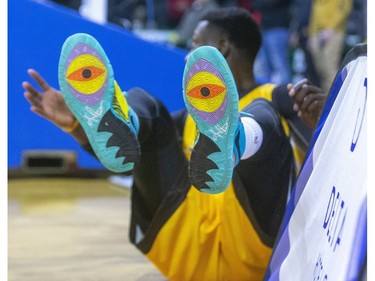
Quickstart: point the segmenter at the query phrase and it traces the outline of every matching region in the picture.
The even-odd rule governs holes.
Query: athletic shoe
[[[199,132],[191,157],[189,165],[189,175],[192,185],[201,191],[207,193],[220,193],[226,190],[231,181],[234,167],[240,159],[244,147],[243,136],[243,127],[240,121],[238,102],[238,94],[233,76],[225,59],[216,48],[208,46],[203,46],[193,51],[189,56],[185,67],[183,79],[183,96],[186,107],[195,122]]]
[[[129,172],[139,160],[140,148],[137,138],[139,124],[137,116],[128,104],[121,90],[114,79],[113,69],[104,51],[96,39],[87,34],[79,33],[69,36],[63,45],[60,58],[58,72],[60,88],[66,103],[84,130],[97,157],[104,166],[114,172]]]

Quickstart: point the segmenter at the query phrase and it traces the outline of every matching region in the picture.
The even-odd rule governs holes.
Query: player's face
[[[191,52],[197,48],[203,46],[212,46],[218,48],[219,44],[219,36],[218,31],[214,28],[209,26],[209,22],[207,21],[200,21],[194,31],[192,38],[191,48],[190,51],[185,58],[185,62],[186,61]]]

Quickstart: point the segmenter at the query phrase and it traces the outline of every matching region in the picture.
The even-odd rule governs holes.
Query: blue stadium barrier
[[[17,168],[22,165],[22,153],[27,150],[73,150],[77,152],[78,166],[82,168],[104,168],[99,162],[82,150],[78,144],[69,136],[49,122],[31,112],[28,103],[23,96],[22,81],[32,81],[26,72],[28,68],[34,68],[48,81],[50,85],[58,89],[58,83],[57,70],[61,47],[67,37],[75,33],[82,32],[91,34],[101,43],[111,61],[115,73],[115,77],[124,92],[133,87],[142,87],[163,101],[170,111],[179,109],[184,106],[182,96],[182,76],[186,51],[175,47],[145,41],[126,30],[112,24],[101,25],[83,18],[78,12],[48,1],[17,0],[8,2],[8,169]]]

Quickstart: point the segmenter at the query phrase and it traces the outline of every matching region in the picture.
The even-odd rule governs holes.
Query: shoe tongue
[[[127,102],[121,90],[116,81],[114,81],[114,84],[115,92],[113,96],[112,106],[115,113],[121,118],[128,123],[129,123],[129,107]]]

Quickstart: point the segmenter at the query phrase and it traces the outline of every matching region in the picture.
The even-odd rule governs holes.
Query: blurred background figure
[[[345,39],[346,35],[348,18],[352,8],[353,0],[313,0],[312,2],[309,26],[309,34],[308,45],[312,53],[314,64],[320,79],[321,86],[325,92],[328,92],[336,74],[344,53]]]
[[[146,20],[146,9],[144,1],[140,0],[108,0],[108,21],[114,23],[123,27],[127,29],[132,29],[134,25],[138,24],[139,28],[144,27]]]
[[[168,10],[168,3],[164,0],[108,0],[108,21],[116,24],[130,30],[153,29],[168,29],[172,28],[171,21]]]
[[[53,0],[51,1],[56,3],[67,7],[78,11],[82,3],[82,0]]]
[[[353,0],[353,5],[347,21],[347,27],[345,44],[345,48],[344,55],[353,47],[357,44],[367,42],[367,0]]]
[[[315,68],[310,50],[307,48],[308,32],[308,28],[311,9],[312,0],[294,0],[291,7],[291,20],[289,32],[289,42],[292,54],[292,81],[297,81],[303,78],[308,78],[312,83],[316,85],[320,85],[320,80]]]
[[[176,45],[183,48],[190,49],[191,42],[190,42],[193,35],[194,30],[200,20],[205,14],[206,12],[214,9],[219,6],[216,0],[194,0],[194,1],[191,7],[185,11],[182,18],[177,27],[177,32]]]
[[[186,10],[190,8],[195,0],[164,0],[167,4],[168,13],[170,21],[170,27],[172,28],[176,28],[181,20]]]
[[[270,82],[279,84],[284,83],[289,83],[291,80],[291,70],[289,56],[289,29],[291,17],[290,11],[291,7],[291,0],[271,0],[267,1],[261,0],[256,0],[252,2],[251,7],[258,16],[263,38],[262,46],[258,54],[255,65],[255,72],[260,82]]]

